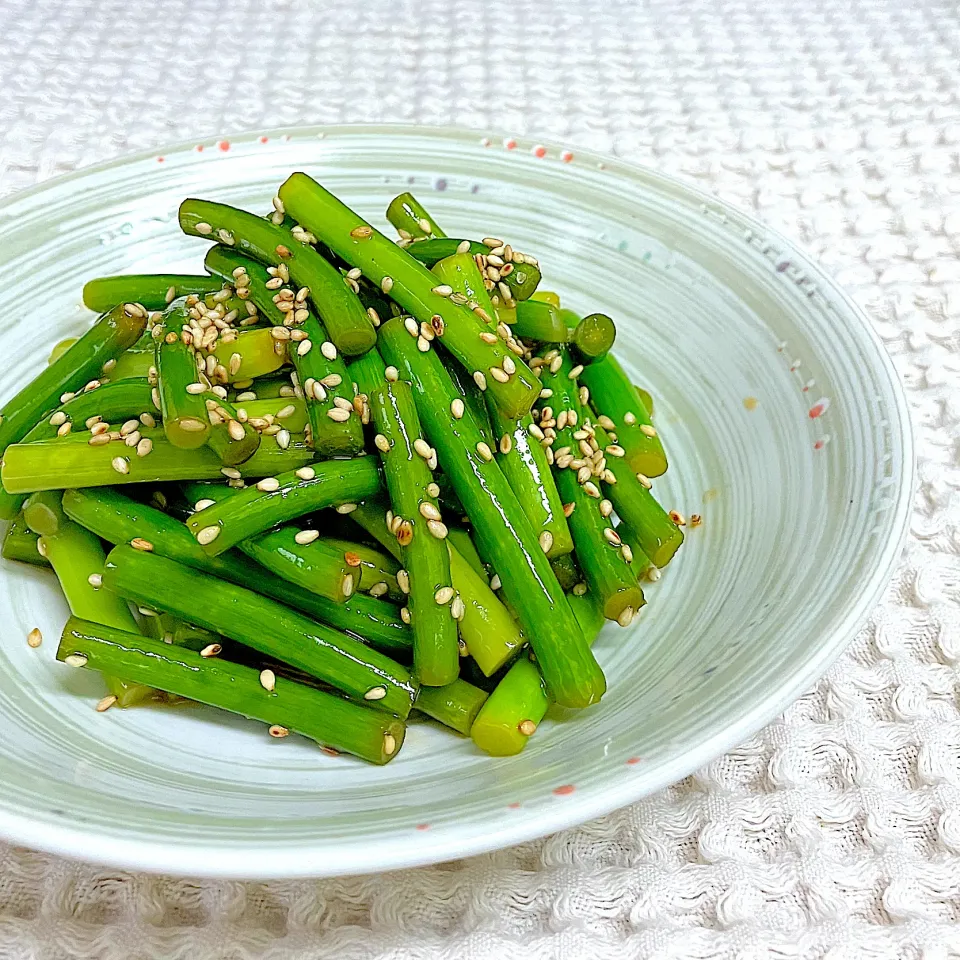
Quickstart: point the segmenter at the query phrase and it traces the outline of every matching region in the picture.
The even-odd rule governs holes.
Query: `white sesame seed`
[[[436,591],[434,601],[439,605],[443,605],[450,602],[453,599],[455,592],[453,588],[449,586],[443,586]]]
[[[440,521],[434,520],[429,520],[427,523],[428,530],[436,539],[443,539],[447,537],[448,531],[447,527]]]
[[[390,448],[390,444],[387,438],[381,434],[377,434],[374,439],[374,442],[377,448],[384,453],[389,452]]]
[[[454,292],[452,287],[447,284],[441,284],[432,288],[432,292],[437,295],[443,297],[449,297]]]
[[[413,337],[419,336],[419,326],[413,318],[408,316],[404,320],[404,326],[407,332]]]
[[[347,574],[344,578],[341,585],[341,592],[344,597],[348,598],[354,593],[354,576],[351,574]]]
[[[71,654],[64,658],[65,664],[75,668],[81,668],[87,665],[87,656],[80,654]]]
[[[495,238],[487,237],[482,239],[482,244],[493,249],[496,249],[504,246],[504,241]]]
[[[583,485],[584,491],[590,496],[594,498],[599,499],[601,495],[599,490],[592,481],[586,481]]]
[[[401,591],[405,594],[409,594],[410,590],[410,586],[409,575],[407,571],[403,569],[399,569],[396,574],[396,578]]]
[[[646,424],[640,424],[640,431],[646,436],[652,438],[657,437],[657,430],[652,425]]]
[[[387,691],[385,687],[381,686],[376,686],[368,690],[364,695],[364,699],[373,701],[380,700],[386,697]]]
[[[49,424],[55,426],[59,426],[65,423],[67,419],[67,415],[62,411],[57,411],[50,417]]]
[[[621,555],[626,563],[632,563],[633,559],[633,552],[631,548],[628,544],[624,543],[621,548]]]
[[[389,733],[385,733],[383,739],[383,751],[387,756],[391,756],[395,753],[397,746],[395,737]]]
[[[196,536],[197,541],[202,545],[207,545],[213,542],[219,536],[220,528],[218,525],[210,525],[200,530]]]
[[[489,372],[495,380],[501,383],[506,383],[509,379],[509,375],[499,367],[490,367]]]
[[[479,441],[476,446],[476,450],[482,459],[489,462],[493,459],[493,454],[488,445],[483,441]]]
[[[273,724],[268,729],[268,733],[272,738],[276,738],[278,739],[287,737],[289,734],[289,729],[281,725]]]
[[[502,362],[502,369],[509,375],[513,375],[516,371],[516,367],[515,363],[511,357],[505,356]]]
[[[602,516],[605,518],[609,517],[613,511],[613,505],[609,499],[602,499],[599,505],[599,510]]]
[[[357,503],[345,503],[337,506],[335,509],[338,514],[345,515],[352,513],[357,509]]]
[[[384,294],[389,294],[393,286],[394,281],[391,277],[385,276],[382,280],[380,285],[381,289]]]
[[[334,407],[327,411],[327,416],[332,420],[339,422],[346,422],[351,416],[350,412],[339,407]]]
[[[500,438],[499,445],[500,452],[505,455],[511,452],[513,445],[512,437],[508,434],[505,434]]]
[[[502,584],[499,575],[494,574],[490,582],[490,588],[495,591],[501,589]]]
[[[280,483],[276,477],[268,477],[260,480],[256,485],[256,489],[265,492],[273,492],[279,489]]]
[[[487,387],[486,378],[482,371],[474,371],[473,379],[481,391],[485,391]]]
[[[629,426],[635,425],[637,421],[636,415],[631,412],[625,412],[623,419],[625,424]]]
[[[610,543],[616,546],[620,546],[622,542],[621,538],[613,528],[605,528],[603,532],[604,538]]]
[[[274,691],[276,684],[276,676],[273,670],[269,669],[263,669],[259,675],[259,681],[261,685],[266,691],[270,692]]]
[[[454,620],[458,621],[462,620],[465,615],[466,607],[464,602],[458,593],[453,599],[451,604],[450,611],[451,616]]]
[[[139,430],[135,430],[124,438],[124,442],[127,447],[136,448],[142,438]]]
[[[114,471],[124,475],[129,473],[129,462],[126,458],[118,456],[111,461],[111,465]]]
[[[329,341],[324,341],[321,345],[320,349],[323,356],[328,360],[332,361],[337,358],[337,350],[334,344]]]
[[[628,627],[633,620],[636,612],[632,606],[626,606],[617,618],[618,624],[622,627]]]
[[[468,253],[470,250],[470,240],[464,240],[458,245],[456,253],[461,254]]]
[[[28,633],[27,638],[28,646],[35,649],[40,647],[43,639],[41,631],[35,627]]]
[[[304,466],[296,470],[295,473],[297,477],[305,481],[314,479],[316,475],[314,468],[308,466]]]
[[[385,377],[388,382],[396,382],[399,378],[399,370],[394,366],[387,366],[385,369]]]
[[[130,543],[131,547],[142,552],[151,552],[154,550],[154,546],[152,542],[144,538],[138,537],[134,537]]]
[[[238,480],[242,478],[240,471],[233,467],[225,466],[220,469],[221,474],[229,478]]]
[[[300,545],[308,545],[318,539],[320,535],[318,530],[308,529],[306,530],[298,531],[294,537],[295,542]]]
[[[437,521],[441,520],[441,514],[437,507],[432,503],[428,501],[423,501],[419,507],[419,512],[425,519]]]
[[[277,445],[280,449],[288,449],[291,439],[291,435],[289,431],[285,429],[281,429],[277,433],[275,437]]]
[[[302,357],[308,354],[312,348],[312,342],[308,339],[304,339],[298,344],[297,351],[297,356]]]
[[[209,223],[201,221],[196,224],[195,228],[197,232],[203,235],[207,235],[212,233],[213,228]]]
[[[381,581],[371,586],[368,592],[370,596],[377,598],[384,595],[388,592],[388,585],[385,581]]]

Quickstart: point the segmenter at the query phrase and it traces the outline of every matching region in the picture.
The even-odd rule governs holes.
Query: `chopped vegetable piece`
[[[220,291],[224,282],[217,276],[173,274],[134,274],[102,277],[87,282],[83,289],[83,303],[90,309],[103,313],[123,303],[139,303],[148,310],[163,310],[174,300],[191,294],[201,296]]]
[[[348,753],[377,764],[386,764],[397,754],[404,740],[405,724],[399,720],[306,685],[278,677],[269,691],[264,688],[260,670],[151,640],[128,631],[105,626],[72,616],[65,626],[57,654],[58,660],[116,674],[136,684],[149,684],[170,693],[236,713],[283,729],[298,732],[333,750]]]
[[[405,192],[394,198],[389,205],[386,212],[386,216],[389,221],[405,239],[432,237],[442,238],[447,236],[437,225],[431,216],[415,197],[410,192]]]
[[[591,405],[598,415],[608,417],[614,424],[618,444],[625,452],[626,463],[634,473],[641,473],[648,477],[658,477],[667,470],[667,461],[660,438],[651,422],[645,406],[629,378],[615,357],[609,356],[585,367],[580,377],[583,384],[589,388]]]
[[[421,687],[416,703],[416,709],[437,721],[465,736],[469,736],[471,728],[488,694],[484,691],[461,679],[456,679],[452,683],[437,687]]]

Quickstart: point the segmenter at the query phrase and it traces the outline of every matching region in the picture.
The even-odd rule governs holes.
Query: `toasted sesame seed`
[[[383,741],[383,752],[388,756],[392,756],[395,752],[397,748],[396,738],[388,732],[384,734]]]
[[[646,437],[654,438],[658,436],[656,428],[649,424],[640,424],[640,430]]]
[[[413,337],[417,337],[419,334],[419,327],[417,323],[413,318],[408,316],[404,320],[404,326],[407,332]]]
[[[394,520],[394,532],[400,546],[406,546],[411,543],[414,535],[414,528],[412,523],[408,520],[397,517]]]
[[[601,495],[599,490],[595,484],[591,481],[586,481],[583,485],[584,491],[591,497],[599,499]]]
[[[57,411],[50,417],[49,424],[55,426],[62,426],[67,420],[67,414],[62,411]]]
[[[308,354],[312,348],[312,341],[308,339],[304,339],[298,344],[297,351],[297,356],[302,357]]]
[[[211,233],[213,229],[209,223],[201,221],[196,224],[195,228],[197,232],[203,235],[207,235]]]
[[[335,509],[338,514],[345,515],[352,513],[357,509],[357,503],[345,503],[337,506]]]
[[[646,578],[651,582],[656,582],[660,580],[662,575],[660,570],[652,565],[646,571]]]
[[[207,426],[202,421],[192,418],[184,418],[179,421],[179,425],[182,430],[188,432],[200,432],[206,430]]]
[[[399,378],[399,370],[393,365],[385,367],[385,377],[388,382],[396,382]]]
[[[498,339],[496,335],[488,331],[484,331],[479,334],[481,340],[491,345],[497,343]]]
[[[473,379],[481,391],[485,391],[487,387],[486,378],[482,371],[474,371]]]
[[[428,501],[424,501],[419,506],[419,512],[425,519],[429,520],[438,521],[442,519],[440,512],[434,504]]]
[[[631,548],[628,544],[624,543],[621,548],[621,555],[623,559],[626,563],[632,563],[634,557],[633,552]]]
[[[105,712],[108,710],[118,702],[118,697],[112,694],[102,698],[96,705],[96,712],[101,713]]]
[[[682,526],[686,525],[686,520],[683,514],[675,510],[670,510],[669,515],[672,522],[678,526]]]
[[[546,555],[553,548],[554,541],[554,536],[549,530],[543,530],[538,539],[541,548]]]
[[[339,422],[346,422],[350,417],[350,411],[344,410],[338,407],[334,407],[327,411],[327,416],[332,420]]]
[[[318,539],[320,535],[318,530],[310,529],[306,529],[297,532],[294,537],[295,542],[300,545],[307,545]]]
[[[136,537],[131,540],[130,545],[135,549],[144,552],[151,552],[154,550],[154,546],[152,542],[140,537]]]
[[[502,362],[502,367],[507,375],[513,375],[516,371],[516,365],[513,359],[509,356],[505,356]]]
[[[449,297],[453,292],[453,288],[447,284],[441,284],[432,288],[432,292],[437,295],[443,297]]]
[[[364,699],[374,701],[384,699],[388,693],[384,686],[375,686],[367,691],[364,695]]]
[[[396,572],[396,578],[401,591],[405,594],[409,594],[410,590],[410,583],[408,571],[401,569]]]
[[[604,529],[603,534],[605,539],[610,543],[616,546],[620,546],[622,542],[621,538],[617,532],[613,529],[608,527]]]
[[[28,646],[35,649],[41,646],[43,638],[40,629],[35,627],[28,633],[27,638]]]
[[[142,438],[139,430],[135,430],[124,438],[124,442],[127,447],[136,448]]]
[[[242,478],[240,471],[233,467],[225,466],[220,469],[221,474],[230,479],[238,480]]]
[[[609,499],[602,499],[599,505],[599,510],[602,516],[605,518],[609,517],[613,511],[613,505]]]
[[[458,593],[453,599],[451,603],[450,610],[451,617],[455,620],[458,621],[462,620],[465,615],[466,609],[465,603]]]
[[[269,692],[273,692],[276,685],[276,676],[273,670],[269,669],[263,669],[259,675],[259,682],[264,689]]]
[[[532,719],[523,719],[518,725],[518,731],[523,735],[528,737],[533,735],[537,729],[537,725]]]
[[[463,400],[459,398],[455,398],[451,403],[451,413],[454,418],[458,420],[463,417],[465,410],[465,405]]]
[[[482,239],[482,244],[493,249],[496,249],[500,247],[504,246],[504,241],[495,238],[487,237]]]
[[[633,620],[636,612],[632,606],[626,606],[617,618],[618,624],[622,627],[628,627]]]
[[[256,489],[265,492],[273,492],[279,489],[280,483],[276,477],[266,477],[257,482]]]
[[[392,278],[386,275],[382,280],[380,285],[381,291],[385,294],[389,294],[393,286],[394,282]]]
[[[64,662],[71,667],[80,668],[86,666],[88,659],[85,655],[79,654],[72,654],[65,657]]]
[[[114,471],[120,474],[124,475],[129,473],[129,462],[125,457],[117,456],[111,461],[111,465]]]
[[[447,537],[448,531],[447,527],[440,521],[436,520],[428,520],[427,525],[428,529],[432,536],[438,539],[443,539]]]
[[[354,593],[354,576],[351,574],[347,574],[344,578],[341,585],[341,592],[344,597],[348,598]]]
[[[315,478],[316,474],[314,468],[307,466],[299,468],[295,471],[295,475],[302,480],[311,480]]]
[[[513,445],[512,437],[508,434],[504,434],[500,439],[499,444],[499,449],[501,453],[505,455],[511,452]]]
[[[582,364],[578,364],[571,369],[568,374],[568,378],[572,380],[577,378],[583,372],[584,368]]]
[[[493,454],[488,445],[483,441],[479,441],[476,446],[476,450],[482,459],[489,462],[493,459]]]
[[[457,246],[456,251],[458,254],[462,254],[470,252],[470,240],[464,240]]]
[[[430,341],[422,336],[418,336],[417,340],[417,344],[418,350],[422,353],[427,353],[430,349]]]
[[[504,370],[499,367],[490,367],[489,370],[490,375],[497,381],[501,383],[506,383],[509,379],[509,375]]]
[[[219,536],[220,530],[219,525],[210,525],[200,530],[196,536],[197,541],[202,545],[206,545],[211,543]]]
[[[269,726],[268,731],[269,735],[273,738],[284,738],[288,736],[290,732],[288,728],[281,725],[275,725],[277,724]]]
[[[623,419],[625,424],[629,426],[635,425],[637,421],[637,418],[635,414],[631,412],[624,413]],[[607,428],[610,429],[615,429],[613,428]]]
[[[337,357],[337,350],[334,344],[329,341],[325,341],[321,344],[320,349],[322,354],[327,360],[334,361]]]
[[[353,239],[365,240],[370,238],[373,234],[373,228],[367,225],[362,225],[351,230],[350,235]]]

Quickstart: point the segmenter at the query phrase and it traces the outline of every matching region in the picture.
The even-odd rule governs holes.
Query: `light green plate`
[[[608,312],[619,322],[618,352],[653,395],[673,467],[654,489],[666,507],[704,517],[659,583],[647,589],[649,603],[631,629],[609,627],[596,647],[611,684],[602,705],[543,726],[519,758],[493,760],[431,724],[413,725],[401,756],[384,769],[326,756],[302,739],[270,740],[263,726],[200,708],[94,712],[99,678],[54,663],[54,650],[67,610],[50,574],[4,562],[0,574],[0,834],[16,843],[132,868],[202,875],[253,877],[348,874],[441,861],[515,843],[600,815],[679,779],[753,733],[814,682],[850,640],[883,589],[901,549],[911,496],[913,461],[906,405],[889,360],[860,310],[796,247],[742,213],[662,174],[562,148],[444,129],[342,127],[274,131],[125,159],[45,184],[0,205],[0,392],[5,400],[41,369],[50,345],[90,322],[78,299],[83,281],[107,273],[199,268],[205,245],[180,235],[174,214],[181,199],[192,194],[266,210],[277,185],[293,170],[306,170],[378,224],[392,195],[413,189],[451,235],[497,235],[540,258],[546,281],[575,310]],[[27,647],[25,634],[38,625],[47,639],[38,651]]]

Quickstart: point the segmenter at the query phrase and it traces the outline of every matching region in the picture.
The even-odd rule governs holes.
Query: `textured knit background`
[[[184,958],[627,958],[898,957],[930,960],[960,954],[960,363],[960,17],[956,3],[925,0],[678,0],[359,0],[353,3],[306,0],[0,0],[0,195],[113,155],[171,141],[295,123],[391,120],[459,124],[536,135],[610,152],[693,179],[804,242],[869,311],[908,388],[918,440],[920,476],[910,541],[899,573],[869,625],[825,680],[755,738],[677,786],[595,823],[497,854],[410,872],[318,882],[226,883],[135,876],[0,845],[0,958]]]

